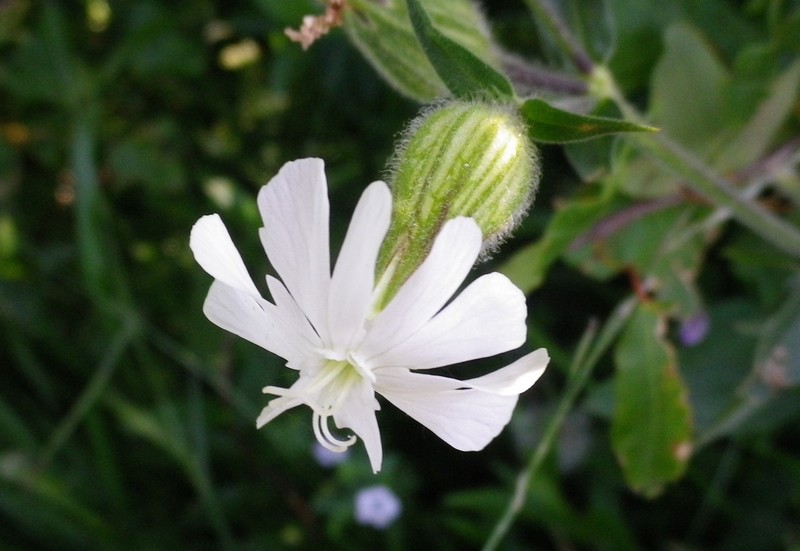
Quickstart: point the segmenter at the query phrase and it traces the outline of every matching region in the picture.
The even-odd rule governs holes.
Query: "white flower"
[[[386,486],[379,485],[361,489],[355,496],[355,518],[357,523],[379,529],[388,528],[402,512],[402,504],[399,498]]]
[[[445,223],[428,256],[382,311],[374,313],[376,258],[390,222],[391,195],[385,182],[374,182],[362,193],[331,275],[328,230],[329,207],[323,161],[315,158],[288,162],[258,194],[258,205],[265,224],[259,233],[268,258],[282,280],[266,276],[273,303],[261,297],[218,214],[203,216],[192,229],[190,245],[198,264],[215,278],[203,307],[210,321],[286,359],[286,366],[299,372],[299,378],[289,389],[267,386],[263,392],[275,395],[256,420],[259,428],[286,410],[305,403],[313,410],[313,429],[319,443],[334,451],[343,451],[359,438],[363,439],[374,472],[381,470],[382,448],[375,411],[379,410],[376,392],[457,449],[470,452],[483,449],[508,423],[520,393],[528,389],[542,375],[549,358],[542,348],[491,374],[464,381],[418,372],[502,353],[523,345],[526,335],[526,297],[504,276],[495,272],[478,278],[450,302],[481,251],[481,231],[472,219],[456,218]],[[338,429],[348,429],[354,434],[343,440],[331,433],[331,417]]]

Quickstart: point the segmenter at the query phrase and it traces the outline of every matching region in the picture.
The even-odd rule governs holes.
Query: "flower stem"
[[[734,218],[773,245],[796,258],[800,258],[800,229],[784,221],[736,188],[726,179],[663,132],[654,134],[629,136],[639,148],[659,160],[671,170],[685,180],[686,185],[716,206],[726,210]],[[641,124],[646,124],[645,118],[627,101],[609,75],[603,75],[609,82],[607,89],[609,96],[618,106],[626,119]]]
[[[521,89],[527,94],[552,93],[570,96],[585,96],[589,91],[587,83],[583,79],[573,76],[560,73],[540,65],[534,64],[514,55],[505,54],[501,61],[504,72],[511,80],[517,88]]]
[[[620,303],[605,324],[599,334],[595,323],[590,323],[579,344],[568,372],[567,387],[555,412],[552,416],[542,438],[527,465],[518,475],[512,497],[503,513],[483,547],[483,551],[491,551],[497,548],[505,536],[525,504],[531,480],[551,451],[565,420],[580,392],[584,389],[595,366],[614,341],[635,308],[637,297],[629,297]]]

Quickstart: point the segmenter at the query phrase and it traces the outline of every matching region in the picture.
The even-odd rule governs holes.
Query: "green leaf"
[[[651,84],[652,94],[649,109],[650,120],[659,125],[674,139],[701,156],[714,147],[713,140],[728,123],[724,115],[725,101],[724,90],[729,78],[729,74],[704,36],[693,27],[685,24],[678,24],[670,27],[665,34],[665,51],[653,73]]]
[[[701,305],[695,281],[702,265],[705,252],[713,236],[702,224],[708,214],[707,207],[687,204],[678,195],[657,200],[628,203],[617,201],[623,206],[597,222],[585,235],[584,239],[569,250],[565,259],[593,278],[603,280],[625,271],[634,272],[642,280],[649,280],[658,300],[670,306],[670,314],[685,317],[695,314]]]
[[[593,59],[607,61],[613,53],[615,46],[615,35],[614,20],[611,10],[610,0],[573,0],[565,6],[565,13],[570,28],[574,30],[581,44],[585,46]]]
[[[648,120],[655,124],[677,142],[700,158],[705,159],[719,146],[724,130],[729,130],[730,122],[726,115],[725,89],[729,79],[729,74],[704,36],[694,27],[685,23],[671,25],[664,34],[664,51],[651,75]],[[618,188],[635,197],[649,198],[660,197],[676,192],[679,188],[679,180],[673,173],[643,154],[632,143],[623,143],[620,153],[617,157],[613,177]]]
[[[695,443],[696,450],[728,435],[751,435],[769,433],[787,423],[800,412],[800,337],[800,295],[797,291],[798,280],[794,276],[785,285],[782,278],[773,278],[773,285],[784,290],[780,306],[767,320],[755,304],[742,300],[733,300],[711,309],[711,331],[707,339],[698,346],[682,352],[681,357],[696,416],[697,436]]]
[[[616,148],[616,135],[608,135],[589,140],[569,143],[564,145],[564,152],[573,168],[585,183],[596,181],[611,173],[613,153]],[[620,116],[620,112],[616,105],[611,100],[605,100],[598,103],[592,110],[590,114],[594,116],[616,118]]]
[[[708,308],[709,332],[704,340],[695,346],[680,349],[679,356],[681,370],[689,392],[695,427],[695,448],[721,437],[728,436],[741,426],[763,402],[760,397],[748,396],[749,389],[743,383],[751,376],[756,337],[750,327],[761,316],[758,308],[751,302],[737,298],[716,303]]]
[[[656,128],[617,119],[576,114],[553,107],[541,99],[529,99],[522,104],[520,111],[529,126],[529,132],[532,140],[547,143],[564,143],[575,142],[606,135],[625,132],[655,132]]]
[[[782,74],[771,83],[767,96],[757,107],[755,112],[745,125],[725,147],[714,158],[713,165],[726,170],[739,170],[758,160],[774,142],[775,135],[792,115],[792,111],[795,107],[800,89],[800,61],[796,61]]]
[[[686,390],[679,374],[674,350],[665,339],[666,317],[652,304],[641,304],[634,314],[619,341],[615,353],[616,372],[615,387],[616,402],[611,430],[612,444],[628,484],[634,491],[651,498],[660,494],[666,484],[679,478],[685,470],[692,451],[692,425]]]
[[[417,0],[407,0],[410,19],[418,39],[435,70],[451,92],[458,97],[467,98],[477,96],[485,96],[501,100],[510,100],[514,98],[513,88],[507,79],[467,49],[439,32],[433,25],[431,19]]]
[[[615,51],[610,63],[610,68],[621,88],[628,91],[645,89],[653,65],[662,51],[663,30],[673,21],[681,17],[681,8],[678,2],[664,2],[660,0],[614,0],[610,5],[612,18],[615,23]]]
[[[406,3],[402,1],[388,2],[375,2],[371,0],[350,0],[343,16],[343,27],[351,41],[381,76],[401,93],[421,103],[427,103],[437,98],[449,95],[449,90],[430,62],[412,27]],[[488,30],[489,26],[480,9],[470,0],[424,0],[425,9],[437,31],[460,45],[492,67],[499,67],[499,61]]]
[[[448,95],[448,89],[432,66],[409,24],[407,11],[401,2],[387,6],[366,2],[363,6],[358,3],[353,3],[353,9],[344,12],[344,28],[349,39],[369,62],[383,79],[404,95],[421,103],[427,103],[435,98]]]
[[[800,292],[798,292],[798,281],[794,280],[791,286],[791,290],[779,309],[763,326],[756,353],[755,367],[761,380],[766,386],[775,391],[782,390],[792,386],[800,385]]]

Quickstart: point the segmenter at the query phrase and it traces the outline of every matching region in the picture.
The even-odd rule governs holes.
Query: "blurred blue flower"
[[[349,457],[349,448],[342,451],[333,451],[326,447],[315,441],[312,449],[312,453],[317,463],[324,468],[332,468],[346,461]]]
[[[708,315],[705,311],[701,311],[685,319],[681,323],[679,333],[679,340],[683,346],[690,347],[697,345],[705,339],[710,329],[710,319]]]
[[[355,496],[355,519],[359,524],[379,529],[386,529],[398,518],[402,511],[402,504],[400,500],[387,486],[378,485],[361,489]]]

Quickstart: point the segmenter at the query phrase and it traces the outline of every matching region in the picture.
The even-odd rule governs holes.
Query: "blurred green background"
[[[190,227],[203,213],[220,212],[256,281],[269,269],[257,237],[256,192],[286,161],[311,155],[325,158],[330,189],[334,243],[339,240],[362,188],[383,176],[395,137],[420,108],[388,88],[338,30],[304,52],[282,34],[320,6],[308,0],[64,0],[0,0],[0,467],[0,547],[11,549],[468,549],[481,545],[508,500],[514,477],[537,444],[542,420],[558,400],[567,363],[589,318],[606,316],[631,287],[627,276],[604,278],[558,262],[530,298],[530,349],[547,345],[554,361],[543,381],[523,397],[509,429],[482,453],[459,453],[385,403],[380,418],[386,459],[381,474],[374,476],[359,445],[341,465],[326,468],[314,459],[308,411],[299,407],[256,432],[254,419],[266,402],[262,386],[292,384],[292,375],[277,358],[213,326],[201,313],[210,278],[194,263],[187,245]],[[610,357],[602,363],[590,393],[568,420],[556,450],[534,481],[527,502],[507,544],[507,549],[800,549],[800,395],[796,384],[755,404],[691,460],[686,476],[653,500],[628,491],[608,440],[609,384],[613,370]],[[789,286],[799,267],[734,226],[708,252],[700,284],[712,331],[700,346],[678,350],[693,400],[700,394],[715,403],[697,412],[719,411],[747,377],[759,342],[758,328],[783,314],[797,328],[797,290]],[[680,2],[616,2],[618,46],[611,64],[630,96],[646,105],[652,68],[662,53],[664,29],[676,21],[693,25],[725,64],[752,79],[736,93],[756,97],[797,52],[797,34],[775,34],[784,13],[798,31],[796,3],[685,0]],[[507,256],[540,237],[552,216],[556,198],[574,195],[581,185],[561,147],[543,147],[543,180],[534,210],[502,252],[478,270],[501,267]],[[549,55],[521,1],[485,2],[496,36],[532,57]],[[354,497],[360,489],[377,484],[388,486],[403,502],[403,514],[385,531],[361,525],[354,518]],[[790,140],[800,116],[796,97],[781,139]],[[483,362],[483,370],[516,356]]]

